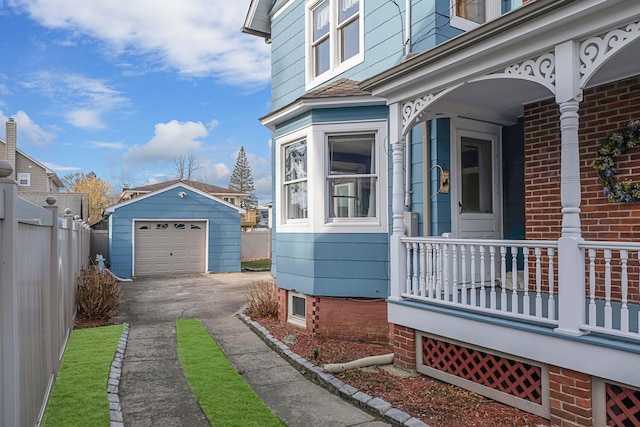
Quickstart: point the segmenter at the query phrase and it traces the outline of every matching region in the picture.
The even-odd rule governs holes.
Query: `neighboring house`
[[[0,140],[0,159],[9,161],[14,167],[14,173],[9,177],[18,180],[18,193],[35,192],[58,193],[64,185],[58,176],[44,165],[17,148],[17,125],[13,118],[9,118],[6,123],[6,141]]]
[[[6,123],[6,141],[0,140],[0,159],[9,161],[14,167],[14,173],[10,176],[18,182],[18,193],[20,197],[38,206],[46,206],[46,198],[52,193],[56,198],[60,214],[63,214],[66,209],[70,209],[74,216],[78,215],[85,221],[89,219],[89,202],[87,193],[72,193],[60,192],[64,185],[57,174],[35,159],[17,148],[17,125],[13,118],[9,118]]]
[[[167,186],[159,185],[157,189],[120,202],[104,209],[109,222],[109,264],[114,274],[121,277],[163,274],[179,274],[213,272],[240,272],[241,253],[240,248],[240,222],[243,209],[184,182],[175,182]]]
[[[120,200],[122,202],[143,195],[147,194],[178,183],[183,183],[215,197],[237,206],[241,206],[241,201],[249,196],[248,194],[229,189],[195,181],[175,179],[174,180],[158,183],[132,188],[124,188]]]
[[[632,224],[640,215],[638,174],[640,163],[640,89],[640,2],[629,0],[534,0],[527,2],[492,0],[383,1],[379,0],[252,1],[243,31],[263,37],[272,44],[272,112],[260,120],[274,132],[273,270],[283,318],[319,333],[383,340],[388,329],[397,363],[551,419],[552,425],[640,425],[640,336],[639,331],[640,229]]]

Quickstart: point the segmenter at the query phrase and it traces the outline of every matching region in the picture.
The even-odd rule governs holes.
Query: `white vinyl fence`
[[[18,197],[16,181],[6,178],[8,162],[0,161],[0,326],[2,333],[0,337],[0,426],[36,426],[40,421],[72,327],[76,310],[76,280],[82,268],[86,267],[89,261],[90,228],[78,221],[74,221],[70,212],[59,217],[55,204],[45,207],[36,206]],[[54,198],[47,201],[54,203]]]
[[[264,259],[271,259],[271,229],[263,231],[247,231],[241,233],[241,257],[242,261],[246,261]]]

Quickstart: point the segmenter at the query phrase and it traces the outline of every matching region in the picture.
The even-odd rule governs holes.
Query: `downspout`
[[[411,0],[406,0],[405,5],[405,34],[404,49],[404,53],[405,57],[411,53]]]
[[[410,129],[405,139],[406,143],[405,156],[405,199],[404,204],[405,208],[405,212],[409,212],[411,208],[411,195],[412,191],[411,186],[411,174],[412,170],[411,166],[412,156],[411,157],[412,149],[412,135]],[[411,0],[406,0],[405,5],[405,31],[404,52],[405,57],[410,53],[411,49],[410,39],[411,37]]]

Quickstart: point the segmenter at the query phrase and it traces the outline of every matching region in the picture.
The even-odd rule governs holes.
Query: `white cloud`
[[[141,146],[135,145],[130,148],[125,155],[125,159],[134,164],[139,164],[161,160],[166,160],[171,161],[177,157],[185,154],[189,152],[197,151],[202,145],[201,138],[208,136],[208,129],[200,122],[180,122],[176,120],[172,120],[167,123],[159,123],[155,125],[154,137],[145,144]]]
[[[59,172],[81,171],[81,168],[72,166],[62,166],[54,163],[44,162],[42,163],[48,168],[54,171]]]
[[[77,38],[90,37],[107,44],[116,55],[138,54],[151,55],[158,64],[176,69],[183,75],[215,77],[226,83],[241,85],[260,86],[268,82],[270,75],[270,58],[269,47],[262,38],[242,34],[240,30],[249,7],[249,0],[191,0],[169,1],[145,0],[9,0],[8,4],[26,11],[31,17],[45,27],[68,30],[74,33]]]
[[[17,144],[18,148],[31,145],[38,146],[43,146],[51,142],[57,136],[54,132],[46,130],[32,120],[26,112],[19,110],[13,117],[17,125]],[[0,111],[0,118],[3,138],[6,138],[5,125],[4,125],[9,117]]]
[[[29,78],[20,83],[25,87],[49,98],[55,107],[56,111],[61,111],[67,122],[76,127],[91,130],[106,129],[105,116],[128,107],[130,101],[118,91],[108,86],[105,81],[71,73],[55,73],[43,71],[34,74]]]
[[[125,144],[121,142],[116,142],[96,141],[91,141],[88,143],[92,146],[99,148],[105,148],[119,150],[124,150],[128,148],[129,147]]]

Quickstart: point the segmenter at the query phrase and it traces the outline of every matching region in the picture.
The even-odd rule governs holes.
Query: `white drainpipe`
[[[405,7],[405,31],[404,52],[405,56],[411,53],[411,0],[406,0]]]

